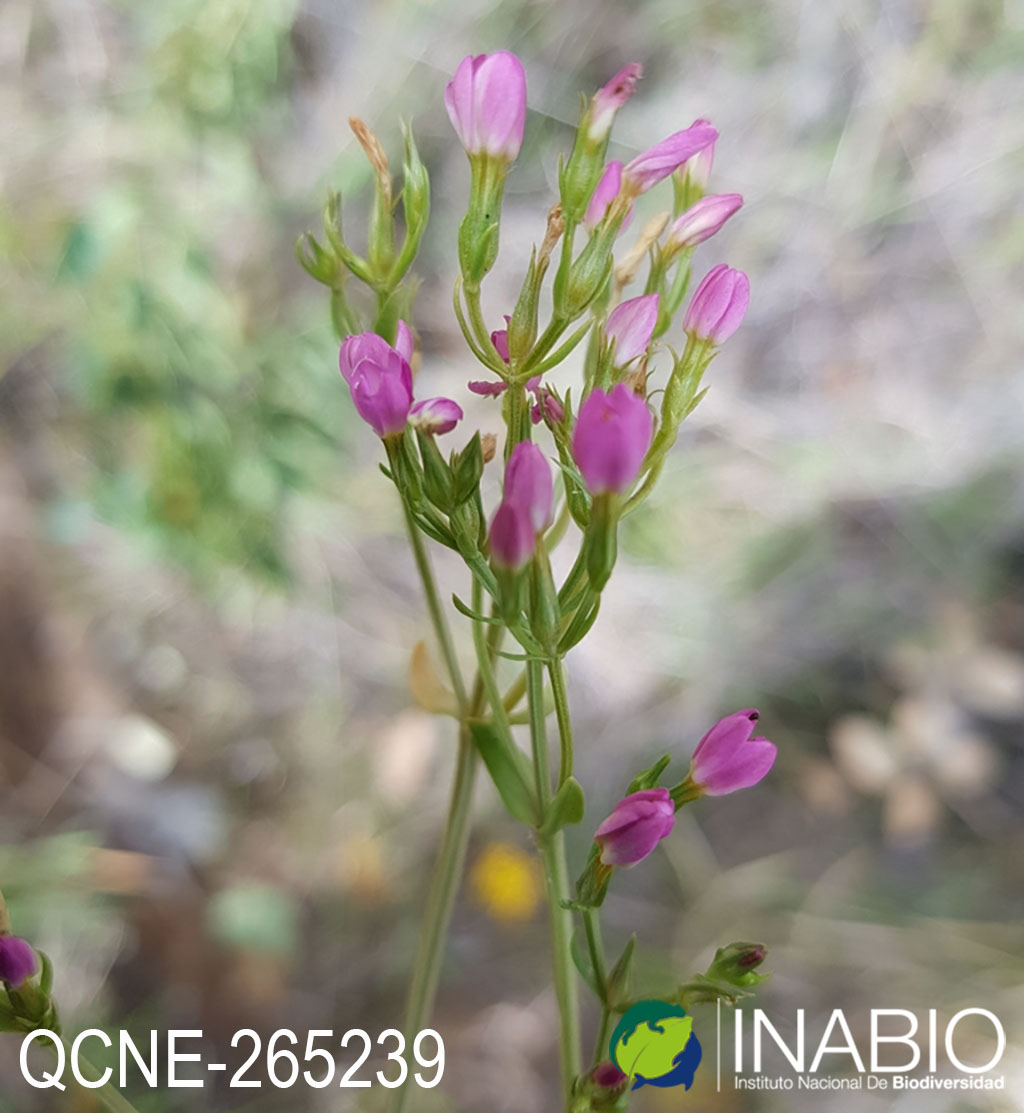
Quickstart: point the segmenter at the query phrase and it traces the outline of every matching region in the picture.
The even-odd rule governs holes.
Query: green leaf
[[[541,834],[545,836],[551,835],[568,825],[582,822],[585,806],[583,790],[579,783],[574,777],[570,776],[560,787],[549,805],[541,829]]]
[[[498,733],[491,724],[484,723],[472,723],[470,729],[474,742],[502,800],[510,814],[521,822],[534,826],[538,823],[538,810],[531,780],[531,770],[525,755]]]
[[[597,979],[583,935],[583,928],[577,928],[572,937],[570,946],[571,956],[579,974],[595,995],[600,995]]]

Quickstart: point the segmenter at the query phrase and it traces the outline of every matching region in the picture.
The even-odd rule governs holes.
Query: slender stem
[[[478,763],[478,758],[468,725],[470,719],[479,714],[486,694],[479,676],[475,683],[471,702],[467,702],[465,686],[422,537],[417,529],[408,503],[403,500],[410,541],[427,601],[428,608],[457,700],[461,720],[455,773],[443,835],[432,877],[406,1001],[405,1032],[408,1044],[428,1024],[439,980],[445,942],[465,859],[469,839],[472,798]],[[393,1106],[394,1113],[403,1113],[413,1089],[410,1084],[396,1088]],[[475,607],[480,604],[480,588],[474,579],[473,598]]]
[[[107,1082],[102,1087],[94,1088],[88,1087],[83,1089],[100,1101],[110,1113],[138,1113],[135,1106],[111,1083]],[[79,1072],[91,1082],[98,1082],[103,1073],[79,1052],[77,1059]]]
[[[456,768],[446,823],[422,922],[423,927],[418,946],[407,997],[405,1020],[406,1039],[410,1046],[416,1034],[428,1024],[439,980],[445,940],[464,863],[469,834],[472,796],[478,762],[477,754],[467,724],[463,723],[460,728]],[[414,1087],[408,1084],[395,1089],[394,1112],[402,1113]]]
[[[563,832],[540,839],[552,936],[553,978],[559,1014],[559,1040],[565,1107],[569,1107],[574,1083],[581,1070],[578,989],[571,954],[571,941],[573,929],[572,912],[564,905],[571,898]],[[526,666],[530,721],[531,745],[538,796],[543,814],[551,798],[551,789],[544,709],[543,674],[541,663],[531,659]]]
[[[573,739],[563,659],[554,656],[548,663],[548,669],[551,682],[560,742],[560,766],[558,783],[560,787],[573,773]]]
[[[594,971],[598,994],[601,1005],[601,1019],[595,1044],[593,1063],[597,1064],[603,1057],[604,1048],[607,1042],[611,1016],[605,957],[598,910],[593,908],[583,909],[582,917],[591,964]]]
[[[507,690],[503,698],[505,709],[509,712],[513,711],[522,699],[526,691],[527,678],[525,670],[522,670]]]
[[[530,427],[527,412],[526,390],[524,384],[517,382],[511,382],[507,392],[507,423],[509,432],[506,442],[506,460],[510,457],[515,445],[521,441],[530,439]]]
[[[474,622],[474,644],[477,652],[478,664],[478,681],[490,707],[493,723],[500,733],[508,740],[512,739],[507,708],[495,675],[493,657],[504,629],[499,626],[490,626],[485,636],[483,622]],[[478,610],[480,603],[480,586],[474,584],[474,609]]]
[[[422,535],[418,529],[411,508],[403,498],[403,506],[410,542],[423,587],[429,613],[453,688],[460,714],[464,714],[467,702],[466,692],[448,624],[441,603]]]
[[[598,989],[599,996],[603,1002],[607,996],[607,976],[603,944],[597,910],[593,908],[585,908],[582,914],[589,954],[594,971]]]
[[[553,978],[559,1012],[559,1029],[561,1062],[565,1107],[569,1107],[575,1081],[581,1072],[578,987],[571,952],[571,942],[573,930],[572,912],[564,905],[570,898],[570,892],[563,831],[543,839],[541,844],[552,937],[553,959]]]
[[[608,1005],[603,1004],[595,1046],[593,1060],[595,1066],[607,1056],[607,1048],[612,1017],[612,1012]]]
[[[552,795],[545,718],[543,680],[543,672],[541,662],[531,659],[526,662],[527,690],[530,724],[531,750],[537,796],[544,817]]]

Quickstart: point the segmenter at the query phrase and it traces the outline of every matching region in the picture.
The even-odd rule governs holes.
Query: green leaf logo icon
[[[689,1090],[702,1055],[700,1043],[692,1031],[692,1020],[681,1006],[660,1001],[642,1001],[631,1007],[623,1016],[612,1035],[609,1047],[610,1055],[616,1066],[633,1080],[633,1090],[645,1085],[661,1087],[683,1086]]]

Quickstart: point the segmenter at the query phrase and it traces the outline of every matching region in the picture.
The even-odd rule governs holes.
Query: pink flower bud
[[[633,793],[620,801],[609,817],[602,822],[595,833],[595,840],[600,848],[600,860],[604,865],[621,867],[634,865],[648,857],[659,842],[673,830],[675,819],[675,808],[668,789],[659,787]]]
[[[671,226],[666,239],[665,250],[671,252],[696,246],[716,234],[723,226],[743,205],[743,197],[738,194],[706,195],[682,214]]]
[[[489,537],[491,559],[496,566],[515,571],[523,567],[533,555],[536,545],[536,534],[531,519],[529,507],[512,500],[503,500],[497,509],[491,522]]]
[[[412,376],[408,361],[395,349],[374,333],[367,332],[347,337],[342,343],[339,356],[339,366],[343,377],[348,384],[357,412],[382,438],[402,432],[405,427],[412,404]]]
[[[427,434],[440,435],[451,431],[463,417],[463,411],[457,403],[450,399],[439,397],[421,401],[414,404],[410,410],[408,420],[410,424]]]
[[[706,275],[695,292],[684,317],[684,329],[698,339],[709,341],[714,345],[721,345],[737,330],[748,308],[750,296],[749,283],[746,274],[720,263]]]
[[[706,189],[709,182],[712,170],[715,152],[715,142],[713,141],[697,153],[689,158],[676,170],[676,174],[684,183],[688,183],[702,192]],[[698,119],[695,124],[709,125],[711,123],[704,119]]]
[[[526,510],[536,534],[545,530],[551,521],[553,506],[553,485],[550,465],[539,447],[531,442],[523,441],[514,446],[506,468],[503,500],[507,502],[514,502]]]
[[[693,755],[689,778],[709,796],[723,795],[757,784],[772,769],[777,753],[775,745],[763,737],[751,737],[759,716],[757,710],[747,709],[727,716],[714,725],[701,740]]]
[[[466,151],[471,155],[484,154],[499,157],[510,162],[517,157],[522,143],[526,110],[526,80],[522,63],[515,54],[505,51],[487,55],[468,56],[462,61],[445,89],[444,100],[452,124]]]
[[[604,326],[605,336],[615,344],[614,359],[616,365],[621,366],[631,361],[645,352],[650,344],[658,318],[659,294],[653,293],[624,301],[611,312]]]
[[[24,940],[14,936],[0,936],[0,981],[4,982],[16,989],[37,971],[38,961],[34,949]]]
[[[611,1110],[618,1106],[623,1095],[629,1086],[630,1078],[610,1060],[605,1060],[593,1067],[588,1075],[582,1080],[581,1089],[582,1095],[589,1099],[589,1108],[596,1110]]]
[[[653,431],[653,418],[645,400],[619,383],[609,395],[597,388],[590,393],[580,409],[573,436],[572,449],[574,458],[590,493],[595,496],[608,492],[622,493],[630,487],[636,478],[650,445]]]
[[[624,1086],[628,1081],[628,1076],[609,1060],[605,1060],[592,1069],[590,1077],[599,1087],[607,1089],[616,1089]]]
[[[686,161],[696,155],[717,139],[717,130],[706,121],[697,121],[689,128],[676,133],[639,155],[626,165],[623,172],[627,187],[634,193],[645,192],[671,174]]]
[[[606,166],[605,170],[594,191],[585,213],[583,222],[587,231],[593,231],[605,217],[610,206],[619,194],[622,182],[623,163],[613,159]],[[625,230],[632,218],[632,203],[628,212],[619,229],[619,235]]]
[[[545,387],[539,387],[535,393],[536,402],[531,408],[531,419],[533,424],[539,424],[543,421],[550,427],[559,425],[563,422],[565,415],[564,407],[553,391]]]
[[[591,102],[590,116],[587,135],[594,142],[600,142],[607,136],[617,112],[630,98],[634,93],[637,81],[642,77],[643,70],[639,63],[630,63],[621,70],[594,95]]]
[[[411,364],[414,350],[414,342],[412,332],[409,325],[403,320],[399,320],[397,327],[394,348],[405,360],[407,363]]]

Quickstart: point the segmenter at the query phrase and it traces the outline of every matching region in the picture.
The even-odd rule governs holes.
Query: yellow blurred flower
[[[520,923],[532,918],[540,902],[542,893],[542,883],[535,858],[510,843],[497,842],[488,844],[483,850],[472,867],[470,881],[474,896],[493,919],[506,923]]]

